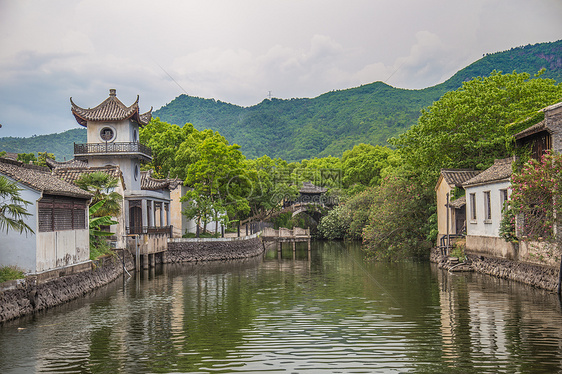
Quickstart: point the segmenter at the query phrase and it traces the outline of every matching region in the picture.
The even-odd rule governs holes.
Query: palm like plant
[[[21,198],[20,193],[21,189],[17,187],[16,182],[10,182],[7,178],[0,176],[0,231],[6,231],[6,233],[10,230],[18,231],[20,233],[26,232],[33,233],[33,230],[24,222],[24,217],[32,215],[26,211],[26,206],[31,203]]]
[[[93,193],[92,206],[102,201],[105,202],[100,205],[93,214],[94,217],[99,217],[110,216],[115,217],[120,214],[122,197],[119,193],[112,191],[118,184],[118,179],[104,172],[95,172],[83,175],[75,181],[76,185],[85,190]]]

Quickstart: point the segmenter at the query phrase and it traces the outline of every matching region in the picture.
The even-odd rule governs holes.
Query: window
[[[106,142],[110,142],[114,140],[115,136],[115,131],[113,128],[109,127],[103,127],[100,131],[100,137],[102,141]]]
[[[476,214],[476,197],[475,193],[472,193],[468,196],[470,196],[470,220],[474,221],[477,219]]]
[[[500,190],[500,200],[502,212],[506,209],[508,198],[508,193],[507,189],[504,189]]]
[[[484,191],[484,211],[485,217],[484,222],[489,224],[492,218],[491,215],[491,208],[490,191]]]
[[[86,229],[86,217],[87,201],[58,196],[50,196],[46,195],[38,202],[39,216],[39,232],[47,232],[69,230]]]

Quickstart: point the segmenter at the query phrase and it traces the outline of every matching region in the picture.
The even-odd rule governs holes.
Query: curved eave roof
[[[152,108],[146,113],[140,114],[138,104],[139,98],[138,94],[136,101],[129,107],[125,106],[116,96],[114,91],[110,89],[110,96],[100,104],[94,108],[85,109],[80,107],[73,102],[72,98],[70,98],[71,106],[72,106],[71,110],[77,121],[81,125],[86,127],[88,121],[119,121],[127,119],[133,119],[141,126],[146,126],[152,117]]]

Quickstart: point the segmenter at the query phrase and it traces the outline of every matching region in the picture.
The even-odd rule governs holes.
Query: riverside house
[[[523,217],[516,217],[517,235],[520,239],[518,243],[509,243],[499,237],[499,227],[505,202],[509,197],[513,158],[508,158],[501,160],[496,160],[493,166],[463,184],[466,191],[467,201],[466,209],[467,219],[466,249],[468,253],[508,259],[521,262],[525,262],[551,266],[558,266],[554,256],[542,256],[553,251],[548,242],[535,242],[527,240],[522,223]],[[525,147],[531,151],[531,156],[538,160],[548,149],[558,153],[562,152],[562,102],[543,108],[539,113],[543,118],[536,124],[514,135],[517,147]]]
[[[0,266],[14,265],[22,269],[28,274],[47,276],[46,272],[59,274],[61,270],[66,273],[83,270],[90,268],[89,251],[88,205],[92,195],[85,191],[52,175],[49,168],[25,164],[12,160],[0,158],[0,175],[11,181],[15,181],[21,190],[20,194],[22,198],[30,203],[26,208],[30,215],[25,218],[26,223],[35,233],[22,234],[12,231],[0,233]]]
[[[452,238],[463,235],[466,229],[466,217],[465,208],[466,202],[464,190],[461,185],[481,172],[470,169],[442,169],[437,183],[435,188],[436,196],[438,223],[438,232],[437,243],[442,248],[450,248]]]

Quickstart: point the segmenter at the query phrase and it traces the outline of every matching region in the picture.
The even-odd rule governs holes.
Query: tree
[[[264,219],[268,217],[274,212],[281,209],[283,200],[294,200],[298,194],[298,186],[292,183],[290,170],[287,162],[281,159],[272,159],[267,156],[263,156],[254,160],[245,160],[244,166],[246,177],[251,186],[251,192],[248,199],[250,210],[252,215]]]
[[[161,121],[158,117],[152,119],[148,125],[141,129],[139,134],[140,142],[150,147],[152,151],[152,161],[145,166],[154,170],[154,177],[165,178],[169,175],[176,177],[178,167],[176,163],[176,156],[180,147],[193,133],[198,132],[192,125],[188,123],[181,127]]]
[[[34,162],[33,163],[37,161],[37,158],[34,153],[18,153],[17,158],[17,160],[22,162],[26,164],[29,164],[30,162]]]
[[[363,231],[363,241],[367,253],[379,260],[397,260],[409,257],[423,257],[427,256],[432,245],[434,224],[431,220],[433,201],[433,190],[426,190],[415,176],[403,170],[398,170],[395,174],[385,178],[380,186],[374,187],[374,199],[367,223]]]
[[[380,185],[381,181],[381,170],[388,166],[388,157],[393,151],[386,147],[376,146],[365,144],[358,144],[350,150],[344,152],[342,158],[341,163],[343,171],[343,183],[346,188],[354,187],[359,190],[369,187]]]
[[[91,205],[95,205],[99,202],[104,202],[95,211],[94,213],[96,217],[109,216],[115,217],[119,215],[121,210],[122,196],[113,190],[118,186],[118,179],[105,172],[99,171],[100,172],[86,173],[80,176],[75,182],[76,185],[85,190],[94,194]]]
[[[243,163],[244,158],[240,151],[238,145],[230,145],[219,133],[215,133],[211,136],[207,136],[195,149],[197,161],[187,166],[185,185],[193,188],[181,199],[190,203],[190,208],[185,213],[188,218],[196,218],[199,223],[203,223],[204,232],[209,222],[225,215],[232,218],[239,218],[240,214],[248,213],[249,209],[247,194],[251,187],[244,175]]]
[[[33,233],[33,230],[25,222],[24,218],[31,215],[31,214],[26,211],[26,206],[31,203],[20,197],[20,189],[15,182],[11,182],[6,178],[0,175],[0,231],[10,232],[8,230],[18,231],[20,234],[24,232],[29,233]]]
[[[105,254],[112,253],[107,242],[104,238],[115,234],[103,229],[105,227],[119,223],[112,219],[110,215],[101,215],[99,211],[103,209],[105,201],[102,200],[95,203],[89,207],[89,228],[90,250],[90,259],[94,260],[100,256]]]
[[[506,132],[506,125],[525,117],[558,100],[562,95],[562,86],[551,79],[531,79],[528,73],[519,73],[504,74],[495,71],[488,77],[479,77],[464,83],[461,88],[447,93],[432,105],[422,111],[418,123],[399,137],[390,139],[390,143],[397,147],[405,161],[425,176],[430,185],[435,183],[440,169],[453,167],[483,169],[492,165],[495,159],[509,157],[513,133]]]

